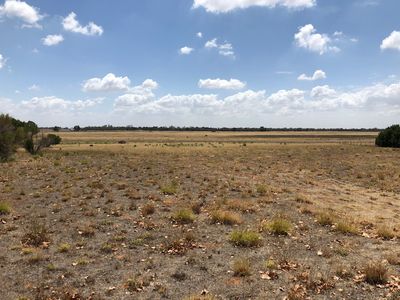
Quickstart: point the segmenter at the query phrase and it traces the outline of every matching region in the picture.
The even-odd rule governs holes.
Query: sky
[[[7,113],[19,119],[36,121],[40,126],[59,126],[66,127],[96,125],[249,127],[382,128],[400,122],[400,0],[134,0],[91,0],[69,1],[39,0],[0,0],[0,113]]]

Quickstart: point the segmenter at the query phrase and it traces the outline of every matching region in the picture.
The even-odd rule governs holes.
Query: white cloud
[[[5,66],[6,62],[6,60],[3,56],[3,55],[0,54],[0,69],[1,69]]]
[[[83,83],[83,91],[88,92],[111,91],[128,90],[130,86],[131,80],[127,77],[118,77],[113,74],[114,73],[110,73],[108,74],[102,78],[92,78],[88,80]]]
[[[62,35],[47,35],[46,37],[42,39],[42,41],[43,45],[48,46],[53,46],[58,44],[64,41],[64,39]]]
[[[308,24],[299,28],[299,32],[294,35],[297,46],[308,50],[314,52],[318,53],[321,55],[327,52],[338,52],[341,50],[335,46],[331,46],[332,42],[331,38],[328,35],[316,33],[316,30],[312,24]]]
[[[38,85],[35,84],[31,85],[28,89],[28,90],[33,91],[39,91],[40,89],[40,87]]]
[[[0,17],[4,16],[10,18],[15,18],[19,19],[25,23],[24,27],[39,27],[41,26],[37,23],[44,17],[39,13],[39,9],[32,6],[23,1],[17,0],[6,0],[4,5],[0,5]]]
[[[390,35],[383,40],[380,47],[382,51],[383,50],[386,50],[391,49],[400,51],[400,32],[398,31],[393,31]]]
[[[305,74],[301,74],[298,78],[298,80],[305,81],[312,81],[321,80],[327,78],[326,73],[324,71],[320,70],[316,70],[312,76],[308,76]]]
[[[141,87],[144,89],[151,89],[149,90],[157,89],[158,87],[158,83],[155,81],[151,79],[147,79],[142,83]]]
[[[297,9],[308,8],[312,7],[316,5],[316,0],[194,0],[193,8],[197,8],[201,7],[205,8],[207,12],[216,13],[226,13],[238,9],[245,9],[253,6],[273,8],[279,6],[285,7],[291,9]]]
[[[196,34],[198,38],[202,38],[203,36],[202,32],[199,32]]]
[[[215,38],[206,42],[204,47],[208,49],[217,49],[219,54],[223,56],[234,58],[235,58],[235,53],[233,47],[231,43],[226,42],[222,44],[219,44],[217,38]]]
[[[68,31],[72,32],[90,36],[94,36],[96,35],[101,36],[104,32],[102,27],[92,22],[89,22],[87,26],[82,26],[76,18],[78,16],[73,12],[71,12],[68,16],[63,19],[62,24],[65,30]]]
[[[280,90],[269,95],[264,91],[255,91],[249,90],[237,93],[227,97],[221,98],[213,94],[175,95],[169,94],[160,98],[156,97],[151,91],[126,94],[117,98],[114,103],[115,110],[121,112],[127,112],[159,114],[167,113],[174,114],[182,114],[226,116],[250,116],[254,119],[258,116],[267,114],[278,115],[296,115],[304,113],[320,112],[344,110],[387,113],[400,110],[400,82],[392,85],[378,84],[364,87],[357,90],[342,91],[336,90],[326,85],[315,87],[309,91],[296,89]]]
[[[241,81],[237,79],[233,79],[227,80],[216,78],[218,79],[200,79],[197,85],[201,88],[212,89],[221,89],[234,90],[243,89],[246,85],[246,83],[242,82]]]
[[[193,53],[194,49],[186,46],[184,47],[182,47],[179,51],[180,54],[185,55],[189,55],[192,51]]]
[[[21,101],[20,108],[24,109],[33,110],[37,111],[41,113],[46,112],[60,113],[68,111],[77,111],[86,109],[94,106],[101,103],[103,99],[99,98],[100,99],[95,99],[72,101],[66,100],[53,96],[47,97],[35,97],[31,99],[26,101]]]

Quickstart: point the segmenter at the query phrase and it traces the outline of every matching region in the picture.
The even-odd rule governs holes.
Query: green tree
[[[393,125],[380,132],[377,138],[376,139],[375,144],[380,147],[389,147],[400,148],[400,125]]]

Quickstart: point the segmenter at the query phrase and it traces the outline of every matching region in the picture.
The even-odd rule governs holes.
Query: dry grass
[[[211,213],[211,218],[213,223],[219,223],[227,225],[230,225],[241,224],[243,221],[240,215],[239,214],[228,211],[216,210]]]
[[[145,216],[151,215],[155,213],[155,208],[154,204],[150,203],[145,204],[142,208],[142,215]]]
[[[327,213],[329,212],[319,212],[316,217],[318,224],[322,225],[323,226],[332,226],[335,222],[335,216],[331,213],[333,212]]]
[[[248,258],[237,258],[233,263],[233,270],[234,276],[243,277],[251,275],[251,264]]]
[[[381,263],[371,262],[365,267],[363,271],[365,276],[365,281],[370,284],[375,285],[380,284],[384,284],[388,282],[388,271],[387,267],[383,264]]]
[[[336,223],[335,230],[340,233],[354,235],[358,234],[359,232],[358,228],[356,227],[354,223],[348,220],[342,219],[344,220],[340,220]]]
[[[380,225],[377,230],[377,235],[382,238],[386,240],[388,240],[392,239],[397,236],[396,235],[392,228],[386,225]]]

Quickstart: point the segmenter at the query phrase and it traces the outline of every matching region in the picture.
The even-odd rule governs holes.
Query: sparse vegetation
[[[393,289],[398,283],[400,259],[400,245],[397,240],[400,225],[398,200],[400,171],[391,161],[400,160],[400,151],[373,147],[374,134],[355,139],[341,136],[337,143],[330,132],[327,138],[285,138],[281,131],[279,138],[257,137],[257,143],[239,133],[169,132],[67,132],[63,129],[58,132],[64,143],[39,157],[33,157],[24,151],[18,151],[13,162],[2,164],[0,175],[0,205],[6,203],[11,213],[0,213],[0,249],[1,281],[5,299],[17,299],[23,285],[23,295],[30,299],[71,299],[75,298],[114,299],[132,298],[137,299],[216,299],[263,298],[314,299],[329,297],[358,297],[362,299],[390,298]],[[381,261],[387,272],[384,276],[366,276],[385,272],[367,272],[366,261]],[[160,189],[171,184],[176,187],[171,194]],[[367,286],[367,278],[379,278],[368,281],[380,287]],[[386,278],[387,284],[378,283],[381,277]]]

